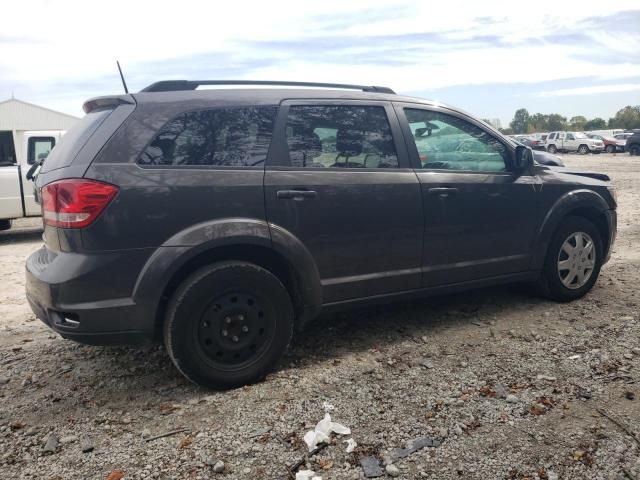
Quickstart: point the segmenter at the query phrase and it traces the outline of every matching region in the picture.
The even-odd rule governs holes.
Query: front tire
[[[280,280],[270,272],[254,264],[236,261],[228,261],[203,267],[187,278],[174,293],[167,308],[163,331],[166,348],[174,364],[183,375],[196,384],[215,389],[231,388],[255,382],[261,379],[274,368],[285,352],[292,337],[294,324],[294,313],[290,296]]]
[[[616,147],[613,145],[607,145],[605,149],[606,153],[611,154],[616,152]]]
[[[631,156],[635,156],[640,155],[640,145],[633,144],[635,145],[631,145],[628,149],[629,153]]]
[[[555,233],[549,246],[541,277],[542,290],[547,297],[560,302],[568,302],[582,297],[591,290],[599,275],[603,258],[603,245],[601,235],[593,223],[582,217],[569,216],[565,219]]]
[[[0,220],[0,231],[7,230],[11,228],[12,224],[11,220],[9,219],[2,219],[4,220]]]

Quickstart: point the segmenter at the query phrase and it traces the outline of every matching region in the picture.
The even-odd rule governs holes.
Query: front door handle
[[[457,193],[458,193],[458,188],[452,187],[436,187],[428,189],[428,193],[431,195],[437,195],[443,197],[448,197]]]
[[[287,199],[302,200],[308,198],[313,198],[317,197],[317,192],[312,190],[280,190],[276,192],[277,199]]]

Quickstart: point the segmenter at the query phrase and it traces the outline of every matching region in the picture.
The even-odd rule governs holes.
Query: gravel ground
[[[260,384],[225,392],[210,392],[189,384],[176,372],[162,347],[112,348],[81,346],[55,336],[33,317],[24,299],[23,259],[42,244],[37,221],[18,222],[13,230],[0,233],[0,403],[0,464],[6,478],[249,479],[289,478],[287,467],[302,460],[301,469],[313,470],[324,479],[363,479],[360,458],[370,455],[382,460],[391,450],[424,436],[440,446],[423,448],[393,462],[384,475],[402,478],[457,479],[640,479],[640,373],[640,323],[638,289],[640,268],[640,163],[626,155],[565,156],[566,164],[610,173],[619,191],[619,232],[613,255],[592,293],[580,301],[561,305],[530,296],[527,287],[493,288],[412,303],[344,312],[322,318],[296,339],[280,368]],[[334,436],[330,445],[309,458],[302,438],[323,416],[329,409],[333,420],[351,428],[351,435]],[[344,451],[349,437],[359,444],[351,454]],[[156,440],[153,436],[181,431]]]

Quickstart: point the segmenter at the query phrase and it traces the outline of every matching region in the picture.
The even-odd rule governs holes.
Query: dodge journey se
[[[607,175],[542,165],[534,152],[466,113],[440,103],[397,95],[387,87],[285,82],[201,81],[159,81],[138,93],[95,98],[84,103],[85,115],[52,151],[36,176],[36,192],[42,207],[45,245],[26,260],[27,298],[35,314],[62,337],[89,344],[121,344],[162,338],[176,367],[191,381],[210,387],[225,388],[253,382],[265,376],[280,360],[293,335],[325,308],[438,294],[510,282],[529,282],[551,299],[567,302],[584,296],[593,286],[612,248],[616,232],[616,198]],[[241,87],[215,89],[216,84],[248,84]]]

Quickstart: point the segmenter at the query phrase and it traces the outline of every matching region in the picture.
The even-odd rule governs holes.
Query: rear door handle
[[[308,198],[313,198],[317,197],[317,192],[312,190],[281,190],[277,191],[276,195],[278,199],[287,199],[302,200]]]
[[[429,188],[428,193],[432,195],[437,195],[443,197],[447,197],[455,194],[458,193],[458,188],[452,187],[435,187],[430,189]]]

